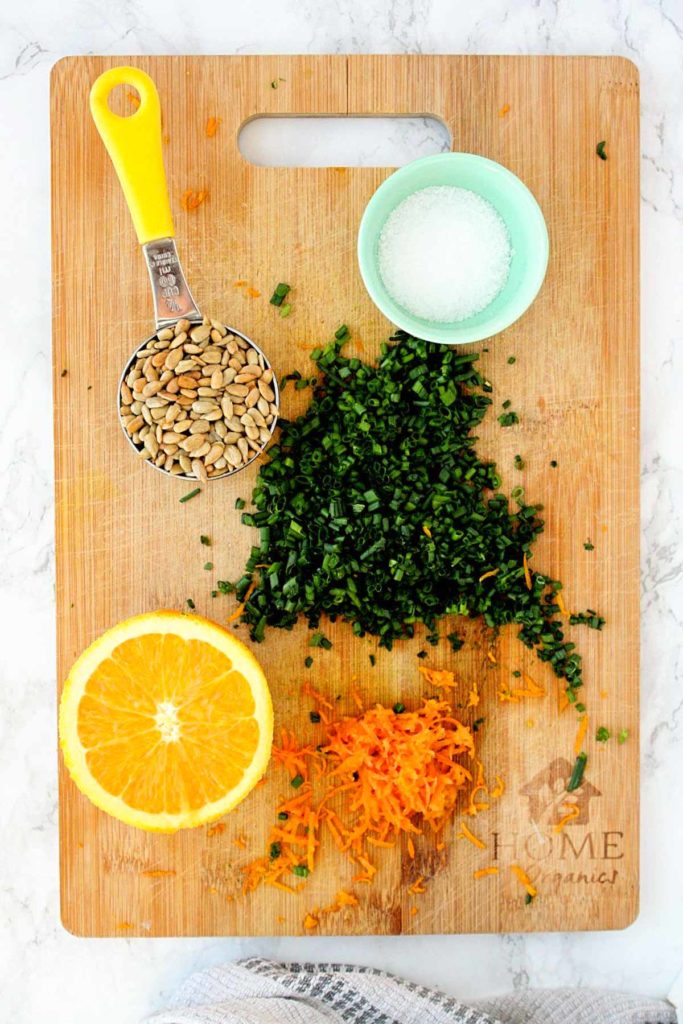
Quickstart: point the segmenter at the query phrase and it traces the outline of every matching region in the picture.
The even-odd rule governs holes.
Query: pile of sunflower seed
[[[205,319],[203,323],[194,325],[184,318],[172,327],[163,328],[140,348],[121,386],[120,413],[124,429],[142,456],[173,475],[191,476],[203,481],[239,470],[263,450],[270,440],[277,420],[277,389],[272,369],[262,354],[241,337],[231,334],[221,322]]]

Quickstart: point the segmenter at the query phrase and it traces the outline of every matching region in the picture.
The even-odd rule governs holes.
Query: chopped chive
[[[551,468],[557,468],[558,464],[557,460],[553,459],[551,461],[550,459],[550,464]]]
[[[226,595],[233,593],[236,589],[235,584],[229,581],[221,580],[216,580],[216,586],[218,590],[221,594]]]
[[[428,653],[426,650],[422,649],[423,650],[418,651],[416,656],[420,659],[424,659],[428,657]]]
[[[186,601],[188,607],[192,610],[194,610],[196,606],[194,601],[190,598],[187,598]]]
[[[582,714],[585,713],[586,709],[586,705],[585,704],[581,702],[577,702],[575,705],[575,709],[578,713]]]
[[[332,648],[333,644],[322,632],[316,632],[309,638],[309,646],[321,648],[328,650]]]
[[[521,455],[517,454],[514,457],[514,464],[516,469],[521,470],[525,468],[525,463]]]
[[[521,674],[522,674],[520,670],[513,670],[512,675],[516,678],[521,678]]]
[[[218,597],[218,590],[212,590],[211,593],[211,597],[214,598]]]
[[[512,355],[508,357],[507,362],[509,365],[513,365],[516,361],[516,356]]]
[[[393,706],[393,710],[395,714],[400,714],[404,713],[406,709],[405,705],[401,702],[396,702]]]
[[[507,427],[519,423],[519,415],[514,411],[511,410],[498,416],[498,421],[502,427]]]
[[[269,850],[269,857],[270,861],[278,859],[281,855],[281,844],[278,842],[271,842]]]
[[[320,723],[321,719],[320,713],[316,711],[310,711],[309,714],[310,721],[315,724]]]
[[[464,641],[456,632],[452,632],[445,635],[453,652],[458,652],[464,645]]]
[[[566,788],[566,792],[571,792],[579,788],[582,782],[587,759],[587,754],[583,752],[577,756],[571,776]]]
[[[211,546],[211,541],[209,537],[205,535],[200,535],[200,541],[202,545],[207,546]]]
[[[284,821],[288,820],[289,816],[288,812],[282,811],[280,812],[279,812],[277,816],[278,820],[283,821]]]
[[[179,498],[179,502],[184,503],[190,500],[200,493],[201,488],[197,487],[192,490]]]
[[[68,368],[67,370],[66,368],[62,370],[60,375],[63,379],[68,373]]]
[[[285,283],[279,283],[276,287],[270,299],[270,303],[278,307],[282,306],[283,301],[291,289],[291,286]]]
[[[289,316],[292,308],[290,303],[286,303],[281,305],[280,309],[279,314],[281,318],[285,318]]]
[[[209,561],[204,564],[204,570],[209,571],[213,570],[214,566],[214,563]]]
[[[376,663],[376,658],[374,654],[370,654],[369,656],[369,660],[372,667],[375,667]]]
[[[596,153],[599,157],[603,161],[607,160],[607,155],[605,151],[606,140],[602,140],[597,143],[596,148]]]
[[[313,664],[313,657],[309,655],[305,658],[304,663],[306,668],[310,668]]]
[[[600,726],[596,732],[596,741],[603,743],[607,742],[610,738],[610,731],[604,726]]]
[[[296,789],[300,788],[304,781],[302,774],[298,774],[291,779],[291,786]]]
[[[512,400],[508,399],[504,401],[503,400],[502,407],[504,409],[508,409],[511,405],[511,401]]]
[[[349,333],[349,329],[346,324],[342,324],[335,332],[334,336],[337,341],[342,341],[348,337]]]
[[[239,510],[243,510],[247,504],[244,498],[238,497],[235,501],[235,506],[234,504],[235,509]]]
[[[291,870],[294,875],[305,878],[310,874],[309,869],[305,864],[301,864],[291,866]]]
[[[484,722],[486,718],[482,717],[475,720],[472,725],[472,731],[476,733]]]
[[[623,744],[628,739],[630,734],[628,729],[624,728],[618,734],[617,740],[619,744]]]
[[[525,896],[525,905],[529,905],[532,904],[534,898],[530,892],[527,892]]]
[[[594,544],[589,540],[584,542],[583,546],[585,550],[589,551],[593,551],[594,549]]]

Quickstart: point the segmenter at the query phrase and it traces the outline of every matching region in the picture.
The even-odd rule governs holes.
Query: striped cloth
[[[182,987],[169,1008],[148,1018],[148,1024],[676,1024],[676,1011],[668,1002],[611,992],[581,989],[532,990],[466,1005],[445,994],[370,968],[336,964],[282,964],[254,957],[192,975]]]

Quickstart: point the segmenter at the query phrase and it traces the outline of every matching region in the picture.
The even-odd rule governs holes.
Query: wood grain
[[[58,653],[58,680],[63,680],[77,654],[102,631],[127,615],[161,607],[181,608],[190,596],[200,612],[221,620],[233,607],[228,598],[212,601],[199,534],[211,534],[217,576],[235,578],[253,540],[233,509],[236,496],[249,496],[257,468],[210,487],[186,506],[177,501],[188,485],[167,479],[134,460],[116,421],[116,381],[131,348],[150,331],[151,307],[145,270],[119,186],[87,110],[88,87],[102,70],[117,63],[137,64],[155,77],[162,100],[168,177],[181,255],[202,308],[243,330],[265,348],[279,372],[307,371],[309,350],[345,321],[352,326],[356,350],[371,359],[390,329],[364,292],[355,261],[355,238],[362,209],[389,169],[275,169],[247,165],[236,148],[239,127],[256,114],[432,114],[445,120],[455,149],[480,153],[504,163],[533,189],[549,223],[551,254],[547,279],[532,309],[481,354],[497,403],[511,397],[521,425],[501,431],[493,410],[482,427],[479,449],[499,461],[507,488],[523,481],[527,496],[545,503],[546,531],[537,547],[535,565],[564,580],[566,602],[573,608],[597,607],[609,621],[604,633],[575,629],[584,663],[591,731],[581,819],[555,835],[552,783],[573,758],[574,715],[558,715],[555,699],[500,706],[494,692],[515,668],[527,670],[554,695],[555,679],[511,634],[502,633],[492,666],[480,628],[469,628],[470,643],[457,656],[430,649],[430,664],[453,665],[464,682],[481,681],[479,749],[488,773],[504,776],[507,793],[469,824],[488,843],[485,851],[454,839],[440,857],[425,840],[412,863],[404,848],[384,852],[375,884],[356,887],[362,907],[323,919],[320,933],[398,933],[620,928],[633,921],[638,906],[638,78],[635,66],[621,58],[322,56],[316,57],[67,58],[56,65],[52,78],[53,266]],[[60,765],[62,918],[66,927],[81,935],[224,935],[301,934],[304,913],[350,884],[351,866],[325,845],[321,866],[298,897],[266,888],[241,896],[241,866],[262,851],[283,781],[277,771],[212,835],[205,829],[172,836],[150,836],[124,827],[82,799]],[[309,679],[330,693],[346,693],[354,675],[368,700],[415,700],[423,691],[416,669],[419,640],[379,653],[375,670],[369,668],[370,645],[339,624],[329,629],[335,648],[317,655]],[[306,735],[313,731],[300,690],[308,634],[300,628],[291,634],[270,633],[257,651],[273,688],[277,720]],[[293,283],[293,316],[283,321],[266,299],[280,279]],[[536,879],[540,895],[530,907],[508,869],[516,861]],[[185,188],[209,188],[209,200],[193,214],[182,213],[178,199]],[[631,730],[627,744],[595,744],[594,726]],[[410,897],[407,886],[417,873],[430,879],[424,896]],[[216,138],[206,138],[203,125],[211,114],[223,118]],[[473,882],[474,868],[498,864],[500,875]],[[283,410],[290,415],[304,398],[287,390]],[[516,451],[528,462],[522,478],[511,466]],[[608,161],[596,158],[595,144],[607,139]],[[262,295],[250,298],[236,281],[245,280]],[[247,851],[234,843],[246,835]]]

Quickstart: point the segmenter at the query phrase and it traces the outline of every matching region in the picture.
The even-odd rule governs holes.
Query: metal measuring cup
[[[177,253],[162,154],[160,101],[154,82],[143,70],[130,67],[117,67],[100,74],[90,90],[90,111],[117,173],[148,268],[155,311],[156,332],[135,348],[120,377],[118,399],[119,418],[126,440],[147,462],[168,475],[205,482],[236,473],[258,458],[270,441],[277,421],[279,402],[277,379],[263,351],[244,334],[218,321],[203,317],[191,293]],[[114,113],[107,103],[113,88],[122,85],[136,89],[140,98],[138,109],[126,117]],[[185,452],[194,439],[205,438],[201,445]],[[178,374],[168,368],[173,361],[185,371]],[[220,388],[216,386],[218,369],[224,378]],[[138,391],[136,382],[144,381]]]

